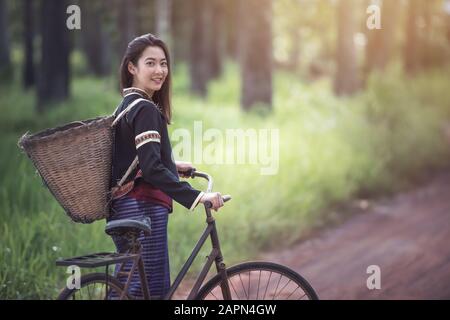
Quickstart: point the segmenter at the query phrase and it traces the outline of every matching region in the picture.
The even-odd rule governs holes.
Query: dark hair
[[[136,65],[144,50],[150,46],[158,46],[164,51],[168,67],[168,73],[161,89],[153,93],[152,100],[163,109],[162,110],[167,123],[170,123],[171,117],[171,72],[169,52],[167,46],[163,41],[152,34],[148,33],[133,39],[128,45],[120,66],[120,89],[122,94],[124,88],[131,87],[133,82],[133,75],[129,72],[128,67],[129,61]]]

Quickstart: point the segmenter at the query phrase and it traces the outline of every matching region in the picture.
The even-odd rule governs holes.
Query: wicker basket
[[[110,184],[112,152],[112,146],[114,139],[114,131],[112,125],[115,117],[111,115],[82,121],[78,121],[31,135],[25,134],[19,141],[19,146],[24,150],[33,163],[46,185],[69,216],[74,222],[88,223],[108,217],[110,209],[110,194],[109,190]]]
[[[149,100],[140,98],[135,100],[116,116],[117,109],[112,115],[95,118],[83,121],[77,121],[31,135],[26,134],[21,137],[18,144],[24,150],[33,163],[45,184],[73,221],[84,223],[88,223],[109,217],[111,194],[110,183],[112,164],[112,154],[114,138],[114,127],[122,117],[126,115],[128,111],[140,102]],[[121,186],[126,179],[138,165],[138,157],[136,156],[117,186]]]

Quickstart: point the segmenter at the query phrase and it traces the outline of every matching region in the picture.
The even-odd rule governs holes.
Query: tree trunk
[[[155,0],[155,10],[156,32],[156,36],[160,38],[166,43],[169,48],[169,52],[172,52],[172,33],[171,26],[172,4],[172,0]]]
[[[66,11],[67,5],[65,0],[46,0],[42,2],[41,15],[42,50],[40,70],[38,82],[38,111],[42,111],[47,107],[47,103],[65,100],[69,95],[69,56],[70,50],[69,33],[66,24]]]
[[[210,78],[210,64],[211,54],[208,33],[209,28],[211,28],[210,16],[211,12],[210,7],[211,4],[209,0],[192,0],[191,5],[191,14],[192,20],[190,57],[190,62],[189,66],[191,91],[198,96],[205,97],[207,94],[207,83]]]
[[[8,29],[7,10],[7,5],[5,0],[0,0],[0,81],[10,81],[10,77],[12,76],[12,69],[10,55],[10,49]]]
[[[238,0],[228,0],[225,7],[225,19],[224,23],[225,29],[225,42],[226,52],[228,56],[235,60],[238,60],[238,52],[237,48],[238,36],[238,29],[239,5]]]
[[[126,50],[128,43],[132,40],[137,36],[136,32],[138,23],[137,18],[137,12],[138,8],[136,0],[128,0],[126,1],[122,0],[118,0],[118,7],[119,13],[118,17],[119,39],[119,54],[121,58]]]
[[[405,71],[409,74],[413,74],[418,70],[420,62],[420,47],[418,31],[417,25],[419,14],[419,10],[420,0],[408,0],[408,7],[406,27],[406,37],[404,51],[404,63]]]
[[[223,0],[212,0],[211,9],[212,10],[211,17],[211,31],[209,35],[210,41],[210,79],[218,78],[222,73],[222,66],[224,47],[224,11],[226,4]]]
[[[434,58],[434,50],[436,50],[436,47],[434,47],[432,38],[430,36],[433,32],[432,19],[433,13],[433,9],[436,8],[436,0],[428,0],[426,4],[422,1],[420,4],[419,12],[423,19],[424,27],[419,34],[420,41],[421,45],[420,49],[420,61],[419,63],[421,67],[426,68],[432,67],[437,61]],[[437,4],[440,5],[440,3]]]
[[[273,67],[272,46],[272,0],[247,0],[239,3],[240,30],[239,49],[239,58],[241,69],[241,107],[245,110],[249,110],[257,104],[260,104],[269,109],[272,107],[272,71]]]
[[[336,60],[337,66],[337,70],[335,78],[334,89],[336,95],[348,95],[357,91],[359,85],[358,80],[356,58],[356,50],[353,38],[355,31],[353,12],[353,0],[339,0],[338,7],[338,27]]]
[[[381,18],[381,29],[368,30],[368,44],[366,50],[366,69],[367,73],[375,69],[383,70],[392,58],[396,29],[396,22],[398,18],[399,8],[401,4],[397,1],[387,0],[382,1]]]
[[[183,62],[189,63],[190,55],[190,36],[191,28],[190,9],[191,3],[184,0],[172,0],[172,32],[174,41],[172,43],[172,55],[174,64],[180,61],[185,61]]]
[[[32,0],[24,0],[23,3],[24,13],[23,17],[24,29],[23,40],[24,38],[24,55],[25,55],[23,71],[23,85],[26,89],[35,85],[34,52],[34,48],[33,44],[34,40],[34,21],[33,17],[34,9]]]
[[[106,9],[103,2],[99,1],[90,1],[84,0],[82,3],[82,11],[83,15],[82,19],[83,27],[83,32],[81,33],[83,50],[87,59],[89,69],[95,76],[105,76],[109,74],[111,70],[111,41],[110,43],[111,36],[107,33],[102,20],[102,13]]]

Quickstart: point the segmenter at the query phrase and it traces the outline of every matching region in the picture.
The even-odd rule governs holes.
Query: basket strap
[[[137,166],[138,164],[138,157],[137,155],[131,164],[130,167],[129,167],[124,175],[118,183],[117,186],[122,186],[122,185],[126,179]]]
[[[124,98],[131,95],[138,95],[142,97],[142,95],[136,92],[131,92],[131,93],[124,95],[123,98]],[[112,115],[116,115],[117,111],[120,107],[122,104],[123,103],[119,103]]]
[[[115,126],[120,119],[133,107],[142,101],[150,101],[146,99],[141,98],[137,98],[139,99],[134,100],[131,104],[116,117],[111,126]],[[124,175],[118,183],[117,185],[120,187],[135,168],[137,167],[138,163],[138,156],[136,156]]]
[[[120,119],[133,107],[137,104],[142,101],[149,101],[150,103],[150,100],[145,99],[141,98],[137,98],[139,99],[134,100],[131,104],[116,117],[111,126],[115,126]]]

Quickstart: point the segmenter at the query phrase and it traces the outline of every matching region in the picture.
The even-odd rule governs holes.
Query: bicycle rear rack
[[[64,259],[60,259],[56,260],[56,266],[68,266],[75,265],[79,267],[90,268],[105,266],[125,262],[129,260],[134,260],[140,255],[136,254],[124,253],[119,253],[101,252],[103,253],[98,253]]]

